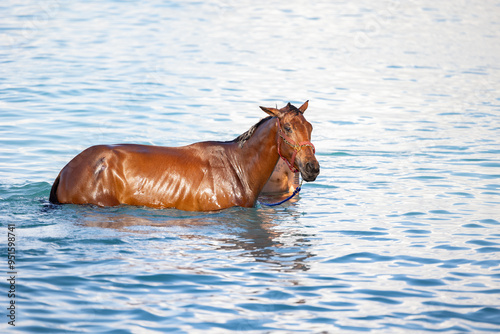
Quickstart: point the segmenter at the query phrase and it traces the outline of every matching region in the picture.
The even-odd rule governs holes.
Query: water
[[[0,210],[2,259],[1,301],[1,331],[25,333],[373,333],[491,333],[500,331],[500,70],[499,1],[370,1],[306,2],[302,1],[102,2],[44,0],[31,2],[3,1],[0,7]],[[311,100],[306,116],[314,126],[313,139],[322,171],[316,182],[305,184],[298,200],[275,208],[231,209],[211,214],[129,207],[50,206],[47,199],[52,181],[69,159],[90,145],[106,143],[134,143],[176,146],[203,140],[231,140],[265,116],[257,106],[281,107],[289,101],[298,104]],[[8,224],[15,224],[16,268],[16,297],[9,299],[6,279]],[[6,309],[11,299],[16,302],[16,328],[7,324]]]

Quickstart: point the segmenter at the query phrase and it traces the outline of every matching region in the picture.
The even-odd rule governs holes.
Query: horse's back
[[[158,173],[158,169],[166,162],[161,159],[165,154],[161,148],[152,146],[127,144],[119,145],[100,145],[89,147],[73,158],[61,171],[54,184],[54,191],[53,202],[79,204],[93,204],[101,206],[112,206],[124,203],[127,201],[131,180],[140,179],[153,179],[157,176],[151,174]]]
[[[116,145],[102,145],[90,147],[79,154],[65,166],[54,183],[51,198],[53,203],[92,204],[103,206],[110,206],[125,204],[163,208],[172,207],[187,210],[217,210],[228,205],[220,202],[221,195],[215,190],[231,179],[231,172],[224,145],[219,145],[215,142],[205,142],[182,147],[171,148],[167,147],[128,144]],[[223,195],[230,201],[232,196]],[[231,182],[234,188],[234,174]],[[236,205],[242,205],[242,203],[232,203]]]

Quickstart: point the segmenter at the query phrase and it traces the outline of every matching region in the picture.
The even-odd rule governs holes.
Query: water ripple
[[[498,41],[498,6],[489,0],[480,6],[467,2],[345,2],[253,2],[219,1],[187,2],[45,1],[28,3],[6,0],[1,3],[0,46],[0,231],[0,246],[7,254],[6,224],[16,224],[17,311],[16,330],[20,333],[350,333],[361,332],[386,333],[495,333],[500,331],[499,297],[500,239],[499,129],[500,45]],[[305,183],[297,200],[276,208],[231,209],[213,213],[195,213],[134,207],[54,206],[47,202],[51,186],[60,169],[80,151],[91,145],[130,142],[174,147],[204,140],[232,140],[266,115],[257,106],[281,106],[290,101],[296,105],[311,100],[306,116],[314,127],[312,137],[322,172],[314,183]],[[4,294],[10,287],[5,279],[0,284]]]

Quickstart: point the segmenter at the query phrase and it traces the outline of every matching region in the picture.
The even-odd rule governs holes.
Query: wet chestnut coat
[[[212,141],[195,143],[184,147],[164,147],[128,144],[93,146],[80,153],[63,168],[53,184],[50,196],[51,203],[92,204],[102,206],[112,206],[124,204],[162,208],[173,208],[192,211],[213,211],[235,206],[250,207],[254,206],[258,196],[272,173],[279,158],[277,147],[278,141],[283,140],[278,128],[281,124],[288,138],[297,142],[310,141],[312,126],[305,120],[303,113],[307,107],[307,102],[298,109],[289,104],[280,110],[260,107],[271,116],[262,120],[248,131],[229,143]],[[281,154],[284,159],[290,159],[296,151],[295,167],[301,172],[304,181],[313,181],[319,173],[319,165],[314,155],[313,147],[296,148],[281,142]]]

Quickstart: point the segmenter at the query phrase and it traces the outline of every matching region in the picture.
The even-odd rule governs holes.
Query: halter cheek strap
[[[287,164],[289,168],[293,173],[297,173],[299,170],[294,166],[294,162],[297,154],[303,147],[307,146],[312,148],[315,154],[315,148],[312,143],[308,141],[304,141],[297,144],[286,135],[283,131],[281,127],[279,119],[277,117],[278,127],[278,131],[279,137],[281,137],[286,144],[293,148],[294,151],[292,157],[291,162],[281,154],[280,145],[281,147],[281,141],[278,137],[277,142],[277,150],[279,155]]]

